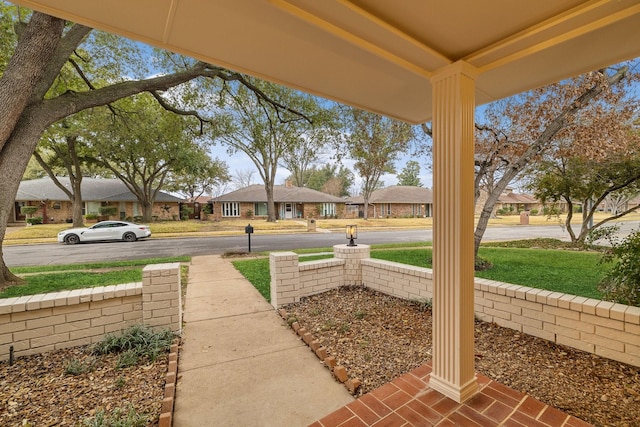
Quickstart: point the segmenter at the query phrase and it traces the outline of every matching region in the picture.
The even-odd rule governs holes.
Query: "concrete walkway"
[[[252,285],[227,261],[218,256],[193,257],[190,267],[184,315],[183,347],[180,356],[173,426],[177,427],[230,426],[306,426],[354,400],[342,384],[338,383],[310,350],[289,328]]]

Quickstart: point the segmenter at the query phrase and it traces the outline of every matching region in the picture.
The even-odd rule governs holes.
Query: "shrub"
[[[100,341],[93,346],[92,351],[93,354],[99,354],[120,353],[121,355],[118,361],[118,367],[123,367],[132,366],[138,363],[146,360],[153,361],[160,355],[168,351],[172,341],[173,335],[171,331],[167,329],[161,330],[155,330],[149,327],[142,325],[133,325],[119,334],[108,334]]]
[[[625,238],[621,240],[615,235],[620,229],[616,226],[602,227],[591,231],[585,242],[588,248],[604,250],[600,263],[613,263],[612,267],[599,284],[598,288],[604,299],[630,305],[640,306],[640,261],[638,257],[640,253],[640,230],[633,231]],[[599,240],[607,240],[610,247],[597,246],[593,244]]]
[[[75,358],[65,363],[65,375],[71,375],[75,376],[79,375],[93,371],[95,363],[95,358],[90,358],[84,361],[79,360]]]
[[[27,218],[26,221],[27,223],[32,225],[37,224],[42,224],[43,222],[43,218],[41,217],[35,217],[31,218]]]
[[[250,208],[248,211],[247,209],[245,216],[246,214],[246,218],[251,219],[253,216],[253,212]]]
[[[194,209],[188,206],[184,205],[183,204],[181,211],[181,216],[182,220],[188,220],[190,215],[193,214],[194,210]]]
[[[100,215],[105,216],[112,217],[110,216],[115,216],[118,211],[118,208],[114,206],[101,206],[100,208],[99,206],[99,211]]]
[[[474,268],[475,271],[482,271],[490,269],[493,267],[493,264],[488,260],[479,256],[478,255],[475,259]]]
[[[530,210],[530,215],[537,215],[539,211],[537,211],[539,210],[534,208]]]
[[[86,220],[97,220],[98,216],[98,214],[90,213],[91,214],[86,214],[85,217]]]
[[[606,227],[600,230],[595,230],[589,237],[590,242],[594,242],[600,238],[608,240],[612,246],[604,252],[600,263],[606,263],[613,262],[613,266],[598,285],[598,290],[603,294],[603,299],[633,306],[640,306],[640,230],[634,230],[620,242],[614,234],[618,227]]]
[[[20,213],[24,215],[31,215],[38,211],[39,208],[36,206],[21,206],[20,209]]]
[[[560,214],[560,213],[559,209],[555,206],[550,206],[552,207],[544,207],[543,210],[543,214],[547,216],[556,216]]]
[[[97,410],[94,417],[84,419],[82,423],[83,427],[146,427],[150,421],[150,417],[147,415],[138,413],[134,407],[130,406],[128,410],[124,408],[117,408],[109,413],[107,413],[102,409]]]

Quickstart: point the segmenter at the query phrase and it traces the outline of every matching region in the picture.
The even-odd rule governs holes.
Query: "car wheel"
[[[138,239],[137,238],[135,234],[131,232],[128,232],[123,235],[123,240],[127,242],[134,242]]]
[[[75,234],[70,234],[66,236],[64,240],[66,244],[70,244],[70,245],[79,243],[80,241],[79,236]]]

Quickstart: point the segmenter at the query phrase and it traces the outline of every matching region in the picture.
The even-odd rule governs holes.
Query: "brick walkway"
[[[447,397],[429,388],[428,382],[432,366],[426,364],[404,375],[313,423],[310,427],[407,426],[466,426],[545,427],[584,427],[592,425],[562,412],[524,394],[513,390],[482,375],[478,375],[480,392],[464,404],[459,404]]]

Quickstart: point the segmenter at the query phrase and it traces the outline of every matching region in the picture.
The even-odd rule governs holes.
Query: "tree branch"
[[[166,110],[175,114],[183,116],[188,116],[195,117],[199,121],[200,125],[200,129],[199,134],[202,135],[204,130],[204,124],[207,123],[211,124],[212,121],[204,118],[195,110],[182,110],[175,107],[166,102],[160,95],[157,91],[150,91],[151,94],[162,107]]]

